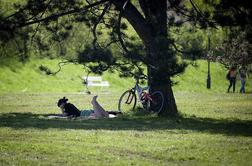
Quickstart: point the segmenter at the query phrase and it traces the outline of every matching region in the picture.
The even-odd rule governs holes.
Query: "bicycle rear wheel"
[[[126,112],[133,111],[135,109],[136,103],[136,95],[132,90],[128,90],[124,92],[121,96],[119,100],[118,109],[118,111],[122,112]]]
[[[151,99],[149,104],[148,104],[150,111],[152,111],[158,114],[162,109],[164,104],[164,100],[163,93],[160,91],[156,91],[151,94]]]

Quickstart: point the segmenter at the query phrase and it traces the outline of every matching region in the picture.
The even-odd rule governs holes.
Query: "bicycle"
[[[147,77],[145,76],[139,77],[135,75],[134,76],[136,82],[134,87],[124,92],[119,99],[118,110],[118,111],[123,112],[134,111],[136,106],[137,98],[138,95],[138,100],[140,101],[142,105],[145,110],[153,112],[158,114],[162,109],[163,107],[164,101],[164,97],[162,92],[160,91],[155,91],[150,94],[149,92],[150,86],[142,87],[139,84],[139,80],[142,79],[147,79]],[[137,97],[136,95],[137,92]],[[150,109],[151,107],[151,111]]]

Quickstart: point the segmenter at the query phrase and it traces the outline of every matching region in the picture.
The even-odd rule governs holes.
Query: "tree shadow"
[[[217,119],[205,118],[201,118],[193,116],[192,117],[170,118],[146,117],[138,117],[122,116],[117,118],[109,119],[90,120],[72,119],[48,119],[49,114],[43,114],[21,113],[7,113],[5,114],[0,114],[0,127],[8,127],[16,129],[32,128],[43,129],[55,128],[60,129],[76,129],[93,130],[97,129],[110,130],[136,130],[140,131],[163,130],[169,130],[180,133],[181,132],[177,130],[183,130],[183,133],[190,132],[190,130],[201,132],[205,132],[222,134],[231,135],[252,136],[252,121],[239,120]]]

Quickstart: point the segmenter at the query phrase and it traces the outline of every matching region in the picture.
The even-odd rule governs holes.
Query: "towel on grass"
[[[64,116],[60,114],[57,115],[57,114],[53,115],[50,115],[46,118],[51,119],[65,119],[70,118],[65,116]],[[109,117],[107,118],[113,118],[117,117],[117,116],[113,114],[109,114]],[[100,119],[98,118],[85,118],[79,117],[77,118],[84,119]]]

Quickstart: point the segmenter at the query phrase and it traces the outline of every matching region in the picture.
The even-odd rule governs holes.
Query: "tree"
[[[224,56],[220,56],[221,62],[227,67],[234,66],[247,66],[252,64],[252,56],[251,52],[252,44],[251,45],[252,39],[252,32],[251,11],[252,7],[250,1],[227,0],[223,0],[218,3],[211,1],[206,1],[209,5],[213,7],[213,11],[211,16],[214,21],[226,29],[226,38],[219,48],[222,52]]]
[[[226,66],[228,68],[230,68],[232,66],[250,66],[248,65],[252,64],[252,46],[246,38],[246,33],[245,31],[241,31],[241,29],[236,27],[237,28],[230,28],[230,31],[228,32],[227,37],[224,41],[222,45],[219,46],[219,50],[224,53],[223,54],[220,58],[220,62]]]
[[[83,1],[79,0],[29,0],[22,5],[16,5],[16,12],[9,15],[2,15],[0,18],[0,40],[9,40],[23,33],[22,28],[29,26],[33,28],[29,31],[33,33],[32,37],[43,27],[52,35],[52,39],[59,42],[66,39],[69,33],[73,28],[74,23],[83,23],[90,28],[93,34],[93,41],[91,45],[86,45],[83,51],[78,51],[78,63],[98,62],[94,65],[87,65],[92,71],[100,73],[105,70],[118,68],[125,76],[130,71],[136,73],[143,73],[143,66],[147,66],[148,83],[151,87],[151,91],[158,90],[162,91],[166,100],[165,101],[162,114],[171,115],[177,115],[178,111],[172,89],[172,77],[184,71],[185,63],[179,63],[176,56],[177,47],[169,32],[171,26],[178,26],[185,22],[191,22],[198,23],[203,27],[213,25],[199,9],[192,0],[183,2],[182,0],[149,0],[89,0]],[[135,44],[127,35],[124,31],[127,26],[124,22],[123,17],[133,27],[142,43]],[[104,33],[99,30],[104,28],[110,29],[110,41],[107,43],[99,43],[99,33]],[[119,43],[123,51],[121,51],[121,57],[113,55],[113,51],[108,48],[114,43]],[[41,40],[37,38],[39,45],[45,48]]]

